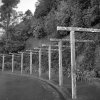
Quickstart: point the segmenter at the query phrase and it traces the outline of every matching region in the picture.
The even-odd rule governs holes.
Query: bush
[[[89,82],[94,78],[96,77],[96,72],[94,70],[88,71],[90,70],[80,71],[82,70],[77,70],[76,75],[77,81],[82,81]]]
[[[14,62],[14,69],[19,70],[22,68],[20,67],[21,65],[19,62],[15,61]]]
[[[94,78],[96,77],[96,72],[94,70],[90,71],[87,70],[83,72],[84,79],[85,81],[89,81],[89,82]]]
[[[5,69],[10,70],[12,65],[11,62],[5,62],[4,67]]]

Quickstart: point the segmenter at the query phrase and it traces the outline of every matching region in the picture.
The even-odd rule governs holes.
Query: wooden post
[[[72,99],[76,99],[77,97],[77,96],[76,93],[77,95],[76,90],[76,68],[75,55],[75,38],[74,34],[76,34],[73,32],[77,31],[86,32],[100,32],[100,29],[87,28],[75,27],[65,27],[57,26],[57,30],[61,30],[72,31],[70,33],[70,37],[71,51],[71,72],[72,86]],[[94,42],[91,40],[76,40],[76,42]]]
[[[75,55],[75,37],[74,33],[75,35],[74,31],[71,31],[70,34],[70,38],[71,52],[71,78],[72,82],[71,80],[72,84],[72,99],[76,99],[77,98],[76,93],[76,68]]]
[[[21,75],[23,72],[23,51],[21,54]]]
[[[48,50],[48,58],[49,70],[49,80],[51,80],[51,45],[49,45]]]
[[[41,77],[41,47],[39,50],[39,77]]]
[[[32,51],[30,51],[30,74],[32,74]]]
[[[59,41],[59,85],[62,86],[63,84],[63,73],[62,60],[62,41]]]
[[[12,54],[12,72],[14,72],[14,54]]]
[[[5,55],[3,53],[2,60],[2,71],[4,71],[4,65]]]

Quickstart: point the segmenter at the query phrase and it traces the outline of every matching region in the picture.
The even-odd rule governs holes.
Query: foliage
[[[3,37],[1,39],[0,43],[2,43],[1,48],[2,48],[1,51],[3,53],[16,52],[17,52],[24,49],[25,47],[25,43],[20,36],[21,35],[17,36],[17,35],[15,31],[16,31],[14,27],[10,27],[9,30],[10,35],[9,33],[9,39],[7,39],[5,35],[7,34],[3,35]],[[7,43],[7,44],[6,45],[6,43]]]
[[[57,26],[64,26],[69,27],[73,26],[74,27],[99,28],[100,26],[100,1],[98,0],[38,0],[38,4],[36,6],[36,10],[33,16],[30,10],[26,11],[26,12],[23,17],[23,19],[21,23],[14,26],[15,25],[10,25],[7,31],[9,33],[9,37],[8,44],[6,47],[6,40],[3,36],[1,43],[0,44],[2,48],[1,51],[11,52],[15,52],[19,51],[24,50],[25,46],[25,43],[27,39],[33,36],[35,38],[41,39],[45,37],[47,38],[51,37],[58,38],[64,38],[69,37],[69,32],[63,31],[58,31],[57,33]],[[82,32],[76,32],[75,38],[78,39],[94,40],[94,43],[76,43],[76,56],[77,74],[77,78],[84,77],[82,76],[87,77],[89,73],[90,76],[95,77],[94,73],[91,72],[93,71],[97,71],[96,64],[96,50],[100,45],[99,41],[100,39],[100,34],[96,33]],[[66,73],[69,72],[70,74],[70,51],[69,49],[65,49],[63,52],[63,63],[64,75],[68,74]],[[55,72],[58,72],[58,53],[54,52],[52,55],[52,68],[55,69]],[[45,54],[44,53],[42,65],[44,73],[47,69],[48,71],[48,62],[44,62],[47,61],[47,55]],[[13,10],[12,8],[18,3],[18,0],[14,0],[13,2],[16,1],[17,3],[14,3],[13,7],[11,2],[11,11],[9,10],[10,15],[9,18],[11,18],[11,15]],[[9,13],[5,11],[7,10],[6,8],[4,13],[1,13],[3,19],[4,14],[5,14]],[[78,60],[80,56],[80,55],[84,56],[80,62]],[[5,6],[5,4],[1,7],[1,11],[3,12],[3,10]],[[38,67],[38,62],[36,62],[35,64],[34,62],[34,66]],[[7,16],[5,15],[4,19],[7,20]],[[34,59],[35,57],[32,59],[35,61]],[[10,1],[12,0],[8,0]],[[37,60],[38,61],[38,57]]]
[[[17,12],[13,8],[15,8],[16,6],[19,3],[19,0],[2,0],[3,5],[0,7],[0,14],[1,14],[0,22],[1,22],[4,27],[3,28],[5,27],[5,31],[7,31],[9,26],[15,18],[14,14],[15,15],[15,12]],[[12,18],[13,18],[13,19]],[[12,20],[11,20],[12,19]]]
[[[40,0],[37,6],[36,5],[35,18],[35,22],[39,20],[39,24],[35,24],[36,26],[34,27],[38,27],[37,30],[36,32],[35,30],[35,34],[39,35],[40,26],[41,27],[43,27],[48,38],[50,36],[52,37],[61,38],[65,37],[69,35],[69,32],[61,31],[56,32],[58,31],[56,29],[57,25],[62,26],[71,26],[78,27],[95,28],[99,28],[100,26],[100,20],[99,22],[100,16],[100,1],[98,0],[62,0],[52,0],[47,4],[46,0]],[[78,66],[80,66],[80,72],[86,71],[90,71],[94,69],[95,69],[95,51],[97,46],[99,46],[99,37],[100,37],[98,33],[97,34],[93,33],[83,32],[76,32],[76,39],[86,39],[93,40],[96,42],[92,43],[77,43],[76,46],[77,46],[76,53],[76,57],[78,60],[79,55],[84,55],[84,57],[82,61]],[[64,73],[66,73],[67,69],[68,68],[70,67],[70,53],[67,49],[67,51],[63,52],[63,61]],[[47,5],[50,4],[52,5],[52,3],[50,2],[56,2],[53,4],[57,6],[54,7],[54,6],[51,7]],[[54,62],[57,62],[57,59],[55,59]],[[44,19],[42,20],[39,19]],[[55,66],[57,67],[56,64]],[[53,57],[55,57],[54,55]],[[67,65],[68,67],[66,67]],[[41,23],[43,24],[40,24]],[[65,60],[66,59],[68,60]]]
[[[1,51],[2,53],[17,52],[25,49],[25,42],[28,38],[31,34],[32,36],[31,32],[32,34],[31,30],[32,32],[31,27],[31,20],[32,14],[29,10],[27,11],[26,11],[24,15],[22,14],[18,14],[18,17],[22,17],[21,18],[22,22],[18,23],[14,25],[15,24],[10,24],[7,30],[7,33],[6,32],[1,38],[1,43],[3,44],[2,47]],[[8,34],[9,34],[9,38],[6,37],[7,34]],[[17,16],[15,16],[16,17],[17,19]]]
[[[3,43],[1,52],[6,53],[13,51],[15,51],[10,49],[13,49],[17,47],[15,47],[13,48],[14,44],[15,45],[17,44],[15,43],[19,41],[16,41],[11,40],[11,34],[15,32],[14,26],[16,25],[16,21],[18,17],[19,17],[21,16],[17,16],[17,13],[14,9],[17,5],[19,2],[19,0],[2,0],[3,5],[1,5],[0,10],[1,18],[0,19],[0,23],[2,26],[2,27],[5,31],[5,33],[2,37],[1,42]]]
[[[35,17],[38,18],[46,16],[52,8],[53,7],[54,8],[55,7],[56,9],[57,4],[57,0],[38,0],[39,4],[36,6]],[[41,8],[41,9],[40,10],[40,8]]]

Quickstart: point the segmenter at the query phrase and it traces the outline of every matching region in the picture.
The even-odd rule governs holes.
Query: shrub
[[[5,62],[4,67],[5,69],[10,70],[12,65],[11,62]]]

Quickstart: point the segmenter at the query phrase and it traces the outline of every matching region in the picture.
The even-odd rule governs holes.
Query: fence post
[[[40,47],[39,52],[39,77],[41,77],[41,51],[42,51]]]
[[[48,50],[48,58],[49,70],[49,80],[51,80],[51,45],[49,45]]]
[[[30,74],[32,74],[32,51],[30,51]]]
[[[14,54],[12,54],[12,72],[14,72]]]
[[[4,65],[5,55],[3,53],[2,60],[2,73],[4,70]]]
[[[21,54],[21,75],[23,72],[23,51]]]
[[[75,55],[75,35],[74,31],[71,31],[70,34],[70,38],[71,52],[71,73],[72,87],[72,99],[76,99],[77,98],[76,93],[76,68]]]
[[[62,60],[62,41],[59,41],[59,85],[62,86],[63,84],[63,73]]]

